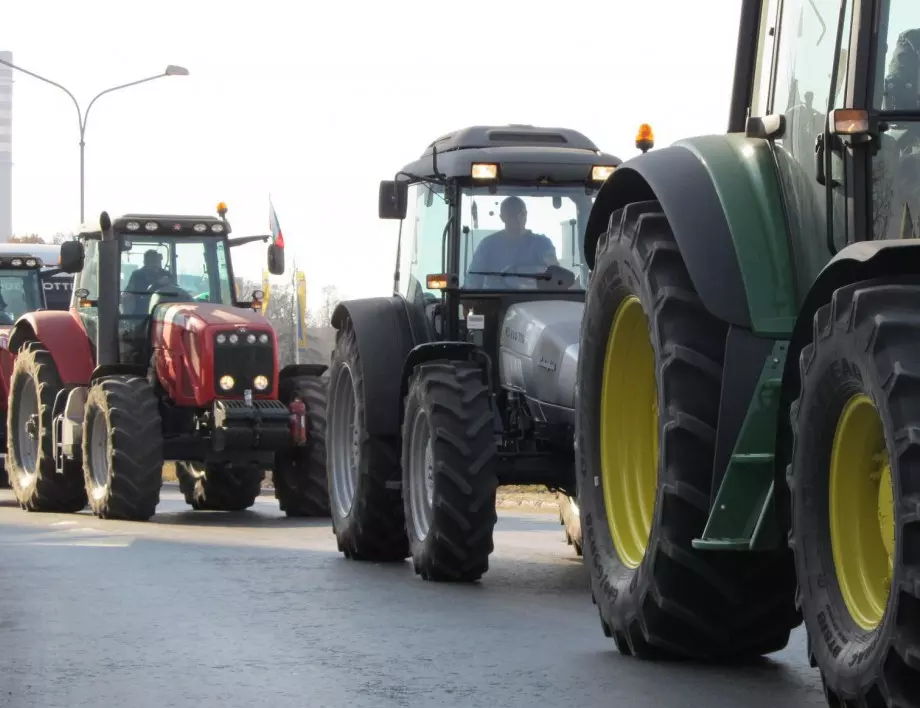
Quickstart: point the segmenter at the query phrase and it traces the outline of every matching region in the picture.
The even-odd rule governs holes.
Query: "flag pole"
[[[296,278],[297,274],[296,257],[292,261],[293,265],[292,274],[293,311],[292,324],[293,329],[292,336],[294,342],[295,364],[300,364],[300,342],[298,334],[297,320],[299,316],[300,310],[299,295]]]

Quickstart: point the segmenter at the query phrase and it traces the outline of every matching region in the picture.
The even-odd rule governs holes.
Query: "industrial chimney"
[[[12,117],[13,69],[0,63],[0,243],[9,242],[12,235]],[[12,52],[0,51],[0,59],[13,62]]]

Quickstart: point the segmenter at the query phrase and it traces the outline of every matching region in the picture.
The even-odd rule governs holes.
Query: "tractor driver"
[[[559,265],[553,243],[549,238],[526,229],[527,211],[524,201],[518,196],[509,196],[500,205],[500,216],[505,228],[489,235],[478,245],[468,269],[466,287],[476,289],[485,288],[485,283],[495,277],[476,274],[485,272],[496,273],[506,271],[510,273],[533,274],[550,265]],[[501,279],[501,286],[515,289],[533,287],[527,278],[509,277]]]
[[[171,276],[168,270],[162,268],[160,255],[156,249],[148,249],[144,254],[144,265],[132,272],[124,292],[126,303],[126,313],[143,314],[146,310],[145,306],[151,292],[160,287],[171,284]]]

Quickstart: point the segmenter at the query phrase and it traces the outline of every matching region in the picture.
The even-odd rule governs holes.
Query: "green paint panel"
[[[701,161],[710,175],[728,222],[735,248],[748,300],[754,334],[775,338],[788,338],[792,331],[798,310],[793,268],[780,185],[772,149],[766,140],[748,138],[740,134],[700,136],[679,141],[674,144],[690,151]]]
[[[693,547],[702,550],[743,551],[776,548],[783,542],[776,524],[774,509],[774,451],[781,382],[789,342],[777,341],[765,362],[728,466],[702,537],[693,541]]]

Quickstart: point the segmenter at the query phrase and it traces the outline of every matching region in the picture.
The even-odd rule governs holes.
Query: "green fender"
[[[631,202],[658,199],[672,227],[694,285],[705,306],[718,317],[730,323],[751,329],[756,335],[787,340],[793,329],[798,308],[789,233],[776,161],[769,141],[734,134],[696,137],[679,141],[671,146],[636,157],[622,164],[603,186],[590,215],[585,240],[585,261],[592,268],[597,240],[606,230],[612,213]]]

